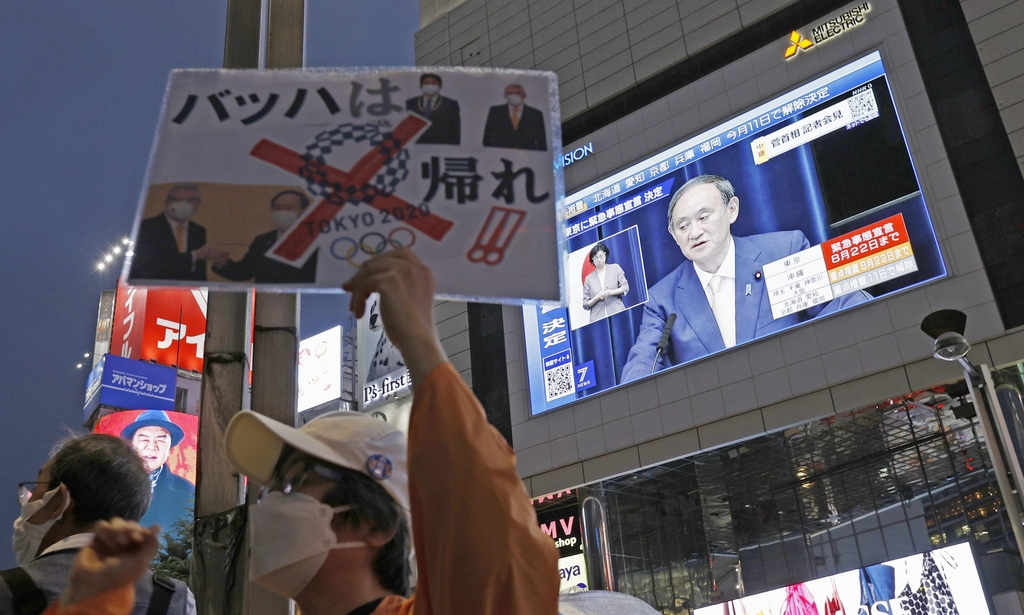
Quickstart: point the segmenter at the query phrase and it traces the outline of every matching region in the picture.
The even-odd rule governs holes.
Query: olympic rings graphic
[[[373,231],[366,233],[357,241],[348,237],[339,237],[330,244],[330,253],[334,258],[345,261],[354,268],[361,267],[368,259],[380,254],[389,248],[408,248],[414,245],[417,238],[411,229],[404,227],[400,227],[390,231],[387,236],[379,232]],[[361,252],[370,257],[360,262],[353,259]],[[348,244],[346,249],[343,241]]]

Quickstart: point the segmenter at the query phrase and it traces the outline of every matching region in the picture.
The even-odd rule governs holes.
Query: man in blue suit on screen
[[[739,200],[730,181],[717,175],[700,175],[689,180],[673,195],[668,208],[668,230],[687,259],[650,289],[639,334],[629,354],[619,382],[624,382],[783,330],[808,318],[833,313],[871,298],[862,291],[843,296],[825,305],[774,320],[762,270],[764,265],[811,247],[801,231],[772,232],[744,237],[732,237],[731,227],[739,215]],[[677,314],[668,346],[659,356],[656,349],[670,314]]]

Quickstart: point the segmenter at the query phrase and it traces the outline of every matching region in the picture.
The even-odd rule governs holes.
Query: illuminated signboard
[[[799,52],[804,51],[812,47],[826,42],[866,22],[866,15],[871,9],[870,3],[865,2],[818,24],[812,27],[810,39],[795,30],[791,33],[783,58],[787,60],[796,56]]]
[[[297,406],[299,413],[341,397],[342,384],[342,328],[340,325],[301,341],[300,340],[298,358],[298,399]]]
[[[900,124],[880,55],[876,51],[566,198],[563,229],[569,249],[564,265],[567,305],[543,304],[523,308],[532,414],[537,414],[630,382],[944,276],[946,271]],[[672,231],[668,218],[673,195],[686,184],[687,188],[672,208]]]
[[[872,614],[961,613],[986,615],[990,613],[969,542],[956,545],[814,580],[749,596],[726,603],[696,609],[693,615],[722,615],[728,613],[823,613]]]
[[[358,345],[360,358],[359,365],[362,395],[361,404],[364,411],[402,398],[411,394],[412,383],[409,371],[400,353],[385,333],[379,311],[379,296],[373,293],[367,301],[367,315],[360,320]]]

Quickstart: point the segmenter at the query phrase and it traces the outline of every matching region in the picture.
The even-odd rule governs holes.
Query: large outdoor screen
[[[566,198],[563,231],[569,244],[565,270],[567,306],[548,304],[523,307],[532,414],[540,413],[635,380],[945,276],[946,272],[879,53],[875,52],[776,98]]]
[[[977,615],[990,615],[988,605],[969,542],[956,545],[802,583],[695,610],[693,615],[731,615],[739,613],[815,613],[861,615],[882,614],[957,613]]]

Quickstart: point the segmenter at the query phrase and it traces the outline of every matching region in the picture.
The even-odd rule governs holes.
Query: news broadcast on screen
[[[532,414],[537,414],[795,327],[947,275],[880,54],[876,51],[761,105],[566,197],[562,231],[569,247],[564,265],[566,306],[546,303],[523,307]]]

